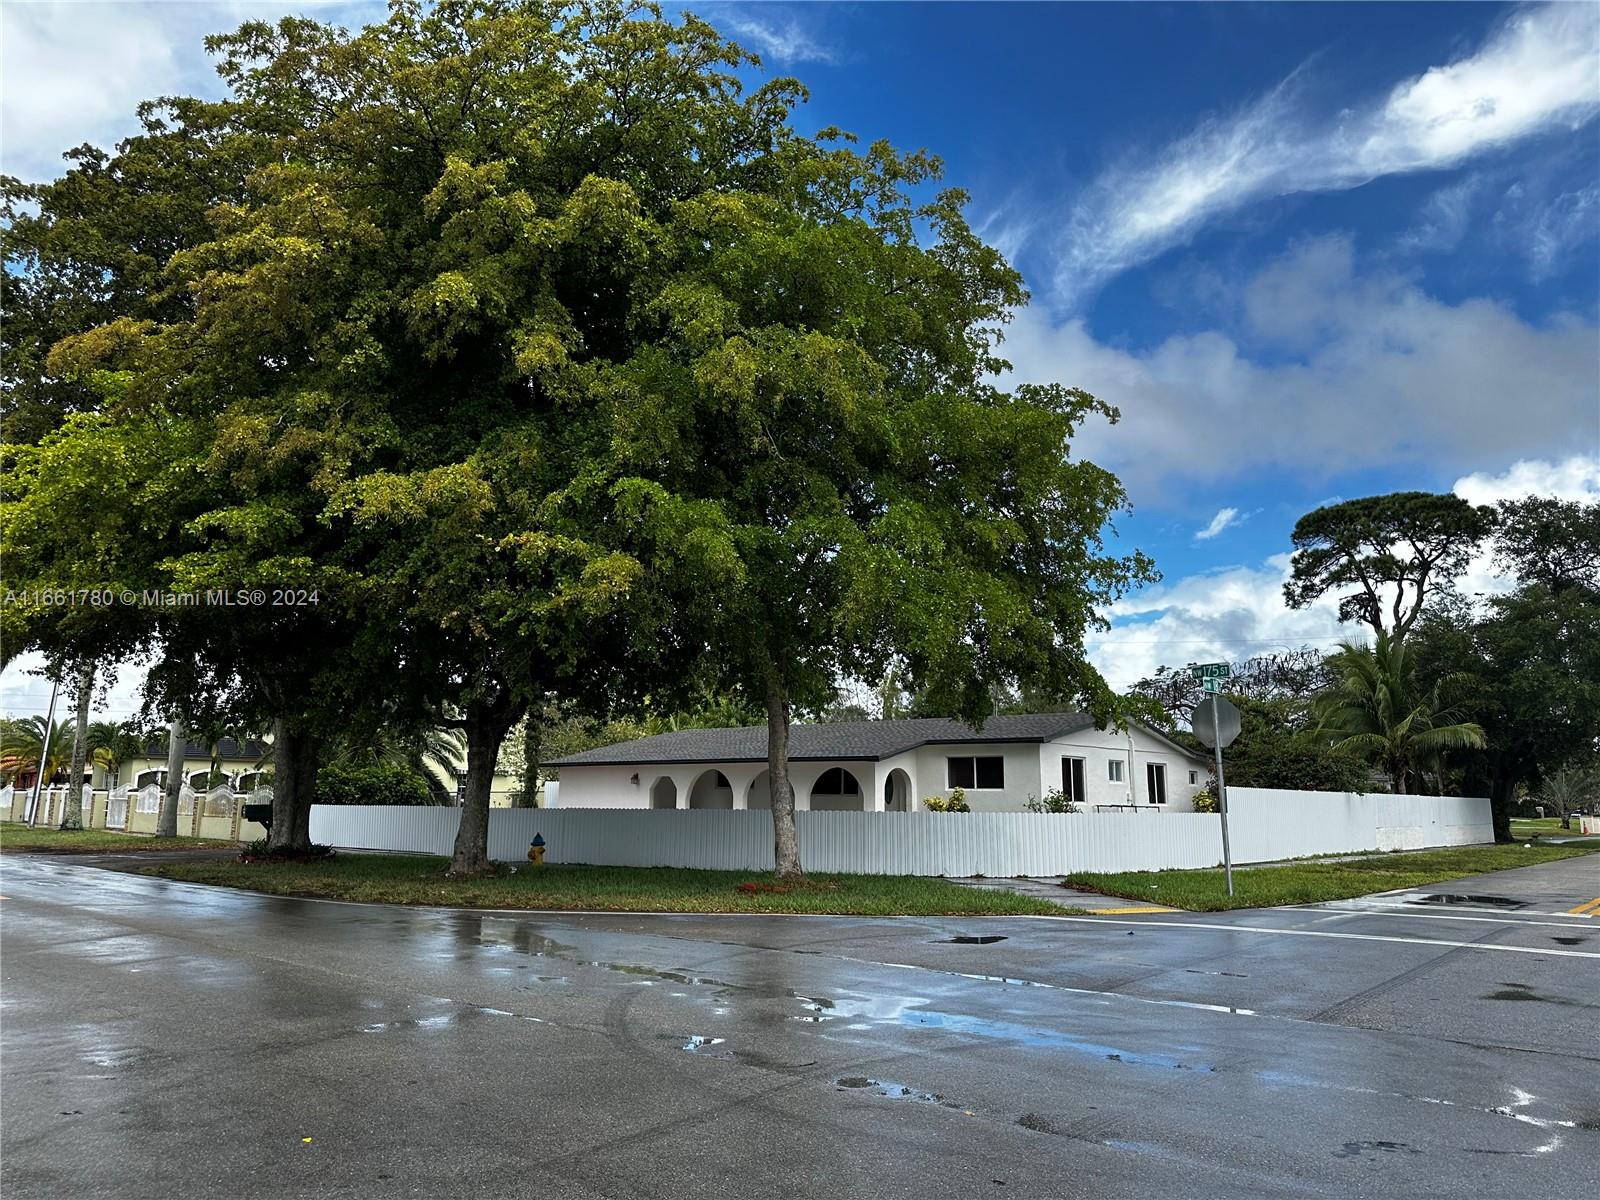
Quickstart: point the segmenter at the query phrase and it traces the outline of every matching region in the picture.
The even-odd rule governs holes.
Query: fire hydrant
[[[545,848],[546,844],[541,834],[536,833],[528,852],[528,859],[536,867],[544,866]]]

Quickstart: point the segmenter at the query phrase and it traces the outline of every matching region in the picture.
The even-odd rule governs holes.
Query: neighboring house
[[[216,762],[218,770],[227,777],[234,790],[251,790],[263,775],[271,772],[270,744],[264,740],[223,738],[216,745]],[[125,785],[137,789],[153,783],[164,788],[167,775],[167,761],[164,741],[154,739],[146,744],[144,752],[121,762],[114,773],[97,766],[93,768],[91,782],[95,789]],[[185,744],[183,769],[185,780],[197,791],[205,791],[213,761],[213,746],[208,743],[189,741]]]
[[[1064,713],[992,717],[979,732],[956,720],[935,718],[794,725],[790,731],[790,773],[798,810],[918,811],[923,798],[962,789],[973,811],[1021,810],[1054,787],[1086,807],[1115,806],[1157,811],[1193,811],[1193,795],[1207,783],[1208,761],[1137,723],[1125,731],[1098,729],[1088,714]],[[766,726],[740,728],[684,730],[615,744],[552,761],[561,771],[560,808],[769,808]]]
[[[425,763],[425,767],[435,780],[459,802],[464,796],[466,769],[464,759],[448,765],[429,759]],[[491,807],[513,807],[521,792],[521,783],[516,777],[496,770],[491,779],[490,800]]]

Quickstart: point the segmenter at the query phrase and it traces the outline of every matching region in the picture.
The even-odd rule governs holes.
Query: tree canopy
[[[1376,635],[1403,638],[1420,617],[1430,597],[1461,574],[1474,551],[1495,526],[1495,511],[1487,506],[1475,506],[1452,494],[1400,492],[1327,505],[1301,517],[1293,531],[1292,577],[1283,590],[1290,608],[1302,608],[1330,593],[1338,595],[1340,620],[1365,623]]]
[[[521,712],[561,696],[599,717],[710,679],[759,701],[768,713],[778,867],[798,872],[784,747],[792,708],[825,704],[840,680],[900,671],[908,687],[951,713],[981,721],[1003,682],[1112,716],[1117,702],[1084,658],[1083,636],[1102,606],[1154,572],[1143,555],[1107,555],[1100,532],[1125,500],[1113,476],[1071,454],[1077,425],[1115,410],[1081,391],[1044,380],[1001,389],[1000,330],[1025,297],[1018,275],[966,223],[964,193],[939,186],[939,160],[831,130],[804,138],[790,124],[804,89],[781,77],[746,92],[741,75],[757,61],[692,14],[669,20],[650,4],[396,0],[385,19],[354,33],[297,16],[208,39],[230,94],[216,105],[174,101],[149,110],[146,134],[28,197],[40,215],[15,227],[31,322],[20,329],[46,430],[18,457],[4,534],[28,581],[104,581],[170,588],[314,591],[316,604],[227,611],[7,615],[21,643],[81,650],[159,649],[151,687],[195,726],[244,718],[276,728],[275,844],[303,848],[316,761],[347,728],[436,714],[464,725],[474,803],[456,862],[481,866],[488,771]],[[107,479],[95,462],[133,467]]]

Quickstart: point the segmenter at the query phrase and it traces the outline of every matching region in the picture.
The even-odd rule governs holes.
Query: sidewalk
[[[1096,914],[1162,913],[1180,910],[1133,900],[1062,887],[1062,876],[1050,877],[982,878],[950,878],[946,881],[962,886],[995,891],[1005,891]]]

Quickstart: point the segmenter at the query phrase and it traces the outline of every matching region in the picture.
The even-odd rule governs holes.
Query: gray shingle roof
[[[838,722],[791,726],[789,756],[793,760],[836,760],[877,761],[927,744],[964,743],[1040,742],[1094,726],[1092,718],[1082,713],[1050,713],[991,717],[979,732],[963,722],[947,718]],[[681,730],[598,748],[551,761],[550,766],[766,761],[768,729],[762,725],[736,728]]]

